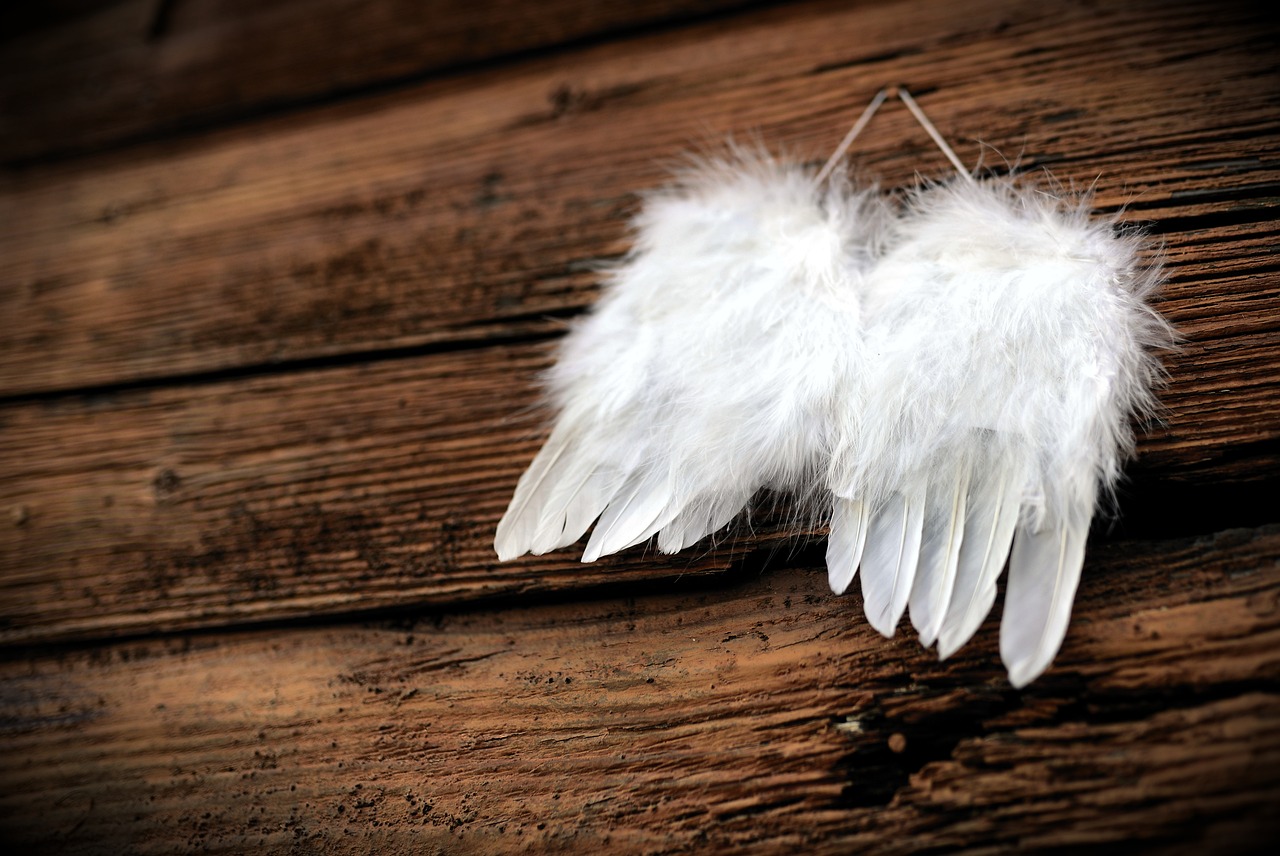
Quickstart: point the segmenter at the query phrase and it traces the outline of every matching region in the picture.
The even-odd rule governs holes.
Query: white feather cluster
[[[865,612],[876,630],[891,636],[907,607],[922,641],[946,657],[968,640],[989,612],[1006,558],[1010,569],[1000,646],[1012,683],[1020,687],[1047,669],[1064,637],[1098,494],[1112,489],[1133,446],[1130,418],[1151,409],[1159,367],[1149,350],[1170,341],[1169,327],[1144,301],[1157,283],[1156,269],[1140,264],[1138,243],[1053,190],[1006,180],[960,181],[925,188],[896,211],[874,188],[855,190],[840,173],[820,184],[809,171],[756,152],[739,152],[690,167],[672,187],[649,195],[637,219],[634,251],[610,273],[600,304],[566,336],[548,386],[559,418],[547,443],[521,479],[494,541],[501,560],[573,544],[595,523],[582,560],[590,561],[658,536],[659,550],[676,552],[728,524],[762,487],[830,499],[828,566],[832,590],[842,594],[861,567]]]
[[[805,493],[821,483],[831,450],[849,425],[839,412],[849,383],[861,381],[859,291],[872,258],[869,238],[883,226],[883,205],[874,192],[853,193],[840,178],[820,189],[806,170],[774,160],[764,153],[739,151],[731,159],[707,160],[689,169],[674,187],[650,195],[636,220],[637,240],[630,257],[611,273],[599,304],[566,338],[548,384],[559,415],[551,437],[519,483],[508,512],[499,525],[495,545],[502,561],[529,552],[539,554],[576,542],[599,516],[583,558],[587,562],[657,536],[661,551],[675,552],[728,524],[762,487]]]

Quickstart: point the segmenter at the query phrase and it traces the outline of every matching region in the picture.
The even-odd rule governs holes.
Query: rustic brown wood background
[[[0,842],[20,853],[848,852],[1054,850],[1269,853],[1280,835],[1280,471],[1280,31],[1265,3],[867,0],[854,3],[320,0],[59,0],[0,12],[0,783]],[[584,567],[573,550],[498,566],[489,545],[498,514],[543,436],[534,383],[566,321],[595,298],[592,265],[626,249],[626,217],[679,151],[734,132],[821,160],[877,87],[907,83],[967,160],[1011,158],[1097,190],[1096,206],[1146,224],[1165,255],[1169,281],[1160,305],[1187,340],[1169,363],[1164,420],[1144,436],[1116,525],[1095,532],[1070,634],[1054,668],[1024,692],[1011,690],[999,664],[993,620],[957,658],[941,665],[906,633],[887,641],[866,627],[859,598],[827,593],[821,539],[769,517],[675,558],[640,550]],[[904,110],[891,104],[856,146],[858,170],[893,187],[948,168]]]

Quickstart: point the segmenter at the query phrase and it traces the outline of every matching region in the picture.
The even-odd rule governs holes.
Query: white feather
[[[957,464],[953,477],[929,491],[925,507],[923,532],[919,562],[909,601],[910,618],[924,646],[932,646],[940,631],[954,586],[965,527],[966,505],[970,475],[966,461]]]
[[[886,637],[892,637],[906,607],[912,588],[920,553],[924,515],[925,497],[919,493],[895,493],[872,514],[862,558],[862,586],[865,614],[872,627]]]
[[[762,153],[736,151],[726,159],[702,161],[682,175],[677,185],[648,196],[635,222],[637,237],[633,253],[610,273],[601,302],[567,335],[549,381],[552,403],[560,414],[550,440],[522,479],[494,540],[500,559],[557,548],[578,539],[594,517],[600,517],[582,558],[589,562],[659,534],[660,549],[677,551],[727,524],[762,487],[812,494],[821,481],[832,444],[849,429],[852,415],[836,412],[862,374],[858,280],[871,259],[871,246],[886,217],[884,204],[873,191],[853,192],[842,176],[820,186],[807,169],[778,161]]]
[[[996,597],[997,581],[1005,564],[1018,520],[1021,478],[1018,474],[992,470],[978,475],[972,482],[966,509],[965,529],[958,557],[955,582],[937,639],[939,657],[944,660],[965,644],[977,630],[990,611]]]
[[[1087,528],[1050,519],[1039,532],[1023,527],[1015,538],[1010,559],[1004,611],[1000,632],[1000,651],[1012,685],[1021,688],[1046,671],[1064,640],[1083,563]]]
[[[674,498],[669,474],[660,469],[634,473],[611,500],[601,516],[584,551],[582,562],[593,562],[600,557],[626,548],[642,540],[661,526],[660,518]]]
[[[836,497],[832,516],[826,558],[830,588],[837,596],[845,592],[853,580],[863,556],[867,535],[869,519],[868,510],[864,502]]]
[[[575,432],[573,424],[565,421],[552,435],[519,481],[508,511],[499,523],[495,537],[495,547],[500,560],[507,561],[529,551],[540,554],[559,547],[566,529],[565,510],[578,507],[584,501],[590,502],[590,491],[583,495],[583,482],[598,472],[594,467],[583,467],[583,457],[570,452],[571,438]],[[603,507],[601,503],[591,518],[595,518]]]
[[[622,478],[617,471],[610,469],[593,469],[580,464],[581,469],[586,471],[578,488],[566,492],[566,496],[556,502],[553,508],[564,507],[563,516],[557,512],[552,513],[553,521],[545,527],[547,537],[534,542],[531,552],[539,555],[575,542],[580,539],[605,508],[609,501],[619,490]],[[558,525],[563,517],[563,526]]]
[[[749,494],[742,492],[703,498],[686,508],[661,531],[658,542],[660,551],[666,553],[674,553],[697,542],[702,538],[727,526],[751,498]]]

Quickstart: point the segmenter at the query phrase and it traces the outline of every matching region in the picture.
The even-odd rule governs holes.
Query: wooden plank
[[[1053,669],[1025,692],[1010,690],[999,667],[993,622],[954,660],[941,664],[909,638],[881,639],[864,624],[858,598],[832,598],[819,566],[745,574],[707,589],[687,579],[666,594],[436,616],[364,627],[325,627],[169,638],[11,659],[0,665],[0,836],[24,852],[101,853],[245,852],[569,852],[905,853],[970,848],[979,852],[1108,846],[1108,852],[1253,853],[1274,842],[1280,772],[1280,526],[1170,542],[1108,544],[1091,557],[1066,645]]]
[[[500,0],[436,0],[428,6],[410,0],[270,0],[128,0],[79,9],[30,24],[0,52],[0,162],[82,152],[130,140],[232,120],[396,84],[468,65],[655,25],[672,24],[745,5],[745,0],[625,0],[608,3],[548,0],[534,4]]]
[[[550,363],[549,345],[522,345],[447,352],[414,358],[103,395],[69,396],[0,407],[0,509],[9,516],[0,522],[0,644],[91,637],[458,602],[724,570],[752,550],[768,550],[802,533],[767,516],[748,529],[669,558],[639,548],[590,566],[579,564],[580,547],[500,565],[492,551],[493,530],[517,480],[544,437],[535,376]],[[1172,362],[1165,423],[1141,442],[1142,478],[1148,486],[1133,509],[1142,519],[1170,518],[1159,532],[1205,531],[1207,489],[1273,484],[1280,473],[1280,378],[1272,338],[1242,320],[1239,325],[1211,325]],[[1193,491],[1169,494],[1175,482]]]
[[[464,352],[330,370],[289,373],[221,383],[41,402],[0,409],[6,441],[0,449],[0,507],[11,515],[0,528],[1,637],[11,642],[147,631],[520,593],[726,567],[734,553],[662,561],[636,553],[624,561],[585,568],[564,554],[499,567],[492,550],[492,530],[521,467],[526,466],[540,432],[531,404],[533,374],[547,365],[547,347],[528,346]]]
[[[622,253],[635,193],[661,182],[669,160],[692,143],[756,129],[772,144],[806,152],[829,152],[870,93],[887,81],[909,82],[966,159],[978,160],[977,137],[1082,186],[1097,179],[1100,208],[1130,203],[1129,219],[1153,221],[1172,264],[1167,309],[1191,334],[1222,324],[1274,340],[1280,315],[1274,262],[1280,137],[1271,106],[1280,78],[1271,57],[1277,24],[1231,4],[1114,3],[1100,9],[991,0],[962,5],[907,1],[873,5],[805,4],[531,61],[204,135],[0,176],[0,395],[31,394],[317,360],[356,360],[373,353],[547,333],[594,298],[592,263]],[[896,106],[869,127],[857,162],[890,185],[913,182],[916,171],[942,176],[947,166],[905,111]],[[1280,349],[1261,349],[1266,366],[1275,367]]]

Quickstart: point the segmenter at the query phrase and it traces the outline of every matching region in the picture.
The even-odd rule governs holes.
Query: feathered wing
[[[636,243],[628,258],[610,272],[601,301],[566,337],[547,385],[558,417],[549,440],[521,479],[494,538],[500,560],[573,544],[596,522],[582,558],[587,562],[658,536],[659,548],[672,553],[727,525],[762,487],[812,492],[827,454],[837,392],[860,363],[857,279],[869,262],[872,235],[885,218],[877,194],[852,192],[842,177],[820,187],[806,169],[756,153],[735,152],[730,158],[704,161],[686,171],[675,185],[648,197],[635,221]]]
[[[678,551],[726,525],[761,487],[807,490],[824,473],[834,498],[827,566],[833,591],[844,592],[861,566],[865,609],[872,626],[890,636],[906,607],[923,641],[948,657],[974,633],[994,603],[996,582],[1013,546],[1000,648],[1012,682],[1021,687],[1047,668],[1064,639],[1097,496],[1112,489],[1133,446],[1130,417],[1150,410],[1159,368],[1148,350],[1171,342],[1169,327],[1144,303],[1158,276],[1139,262],[1137,244],[1052,192],[1001,181],[946,184],[921,192],[894,226],[885,255],[870,264],[884,214],[871,193],[852,193],[838,180],[821,191],[806,172],[759,155],[702,163],[673,188],[650,197],[636,221],[637,248],[612,274],[598,308],[567,336],[549,386],[559,416],[549,441],[522,478],[494,541],[502,560],[574,543],[598,519],[583,559],[589,561],[653,537],[664,551]]]
[[[1133,446],[1130,418],[1150,410],[1159,368],[1149,349],[1170,343],[1169,327],[1144,303],[1158,273],[1140,262],[1136,239],[1117,235],[1113,223],[1091,221],[1086,208],[1043,188],[1001,180],[940,185],[918,193],[898,222],[888,250],[864,281],[865,331],[875,360],[869,365],[865,423],[857,446],[839,450],[832,462],[832,484],[858,487],[857,498],[875,506],[863,559],[863,587],[869,621],[888,635],[904,580],[910,583],[911,618],[926,645],[936,640],[944,658],[968,640],[991,609],[1000,572],[1009,558],[1010,574],[1001,631],[1001,652],[1013,683],[1022,686],[1047,669],[1065,636],[1091,519],[1100,495],[1112,489]],[[910,549],[915,523],[903,528],[903,495],[924,507],[918,558],[894,558],[893,549]]]

